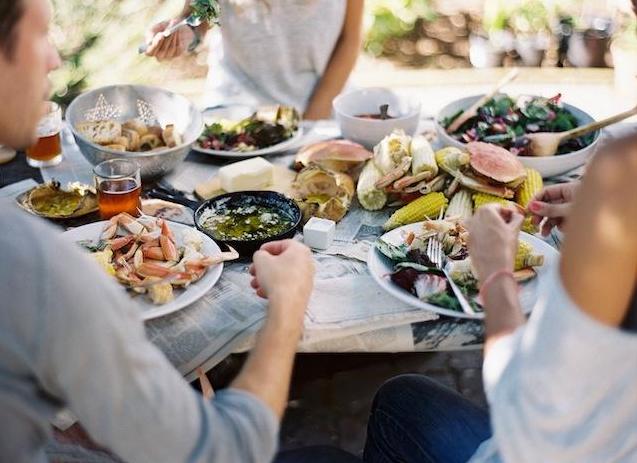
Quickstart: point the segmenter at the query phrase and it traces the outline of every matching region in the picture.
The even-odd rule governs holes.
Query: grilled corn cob
[[[448,201],[444,194],[436,192],[421,197],[396,211],[384,225],[384,230],[390,230],[405,225],[421,221],[427,218],[437,218],[441,211],[446,208]]]
[[[514,202],[492,195],[484,193],[476,193],[473,195],[474,211],[485,205],[495,203],[499,204],[506,207],[513,207],[521,210],[520,206]]]
[[[543,189],[543,181],[541,175],[536,169],[526,168],[527,178],[518,190],[515,198],[517,203],[526,209],[531,201],[535,196],[538,193]]]
[[[542,266],[544,263],[544,256],[538,255],[533,254],[533,250],[532,246],[527,243],[523,241],[519,241],[518,248],[515,259],[514,270],[517,271],[525,268],[532,267]]]
[[[473,214],[473,208],[470,193],[466,190],[460,190],[453,196],[445,213],[445,218],[459,218],[462,222],[470,219]]]
[[[412,138],[410,148],[412,158],[412,175],[415,176],[427,172],[431,175],[427,178],[434,178],[438,173],[438,166],[435,158],[435,154],[428,140],[423,136],[418,135]]]
[[[357,187],[357,194],[360,204],[367,210],[379,210],[383,208],[387,201],[387,194],[382,190],[375,187],[375,183],[382,177],[382,174],[375,164],[373,160],[368,161],[360,175]]]

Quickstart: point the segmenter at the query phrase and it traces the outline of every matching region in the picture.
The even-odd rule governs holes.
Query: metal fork
[[[455,296],[459,302],[464,313],[475,315],[475,311],[460,289],[455,283],[446,270],[446,264],[447,258],[443,251],[443,245],[437,238],[430,238],[428,241],[426,254],[430,260],[437,268],[443,272],[449,283]]]

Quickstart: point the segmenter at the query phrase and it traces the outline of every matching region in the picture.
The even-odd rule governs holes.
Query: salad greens
[[[521,97],[516,100],[507,95],[499,95],[490,100],[483,106],[479,108],[477,116],[470,119],[455,132],[449,134],[454,138],[464,143],[475,141],[481,141],[502,146],[517,155],[530,155],[529,150],[530,141],[524,136],[529,133],[546,132],[563,132],[579,127],[579,122],[576,117],[561,104],[561,93],[551,98],[537,97]],[[564,154],[577,151],[589,145],[593,140],[596,134],[589,134],[582,137],[562,143],[557,154]],[[458,113],[441,122],[446,129],[464,111]]]
[[[225,121],[218,121],[206,126],[202,135],[199,139],[198,143],[202,148],[227,151],[248,152],[269,147],[283,142],[293,137],[298,130],[300,119],[298,112],[293,107],[279,106],[268,108],[262,108],[249,117],[237,122]]]
[[[220,8],[219,4],[217,0],[191,0],[191,16],[201,20],[203,22],[207,22],[211,24],[217,24],[219,16]]]

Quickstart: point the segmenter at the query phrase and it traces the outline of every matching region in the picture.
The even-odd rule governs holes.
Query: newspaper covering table
[[[314,254],[317,266],[316,285],[305,320],[305,332],[299,348],[299,352],[404,352],[480,348],[483,338],[482,322],[449,318],[408,306],[385,293],[373,280],[367,270],[365,261],[373,242],[382,232],[382,224],[391,212],[368,212],[355,205],[338,227],[334,245],[324,252]],[[197,368],[211,369],[229,354],[250,349],[266,315],[266,304],[249,290],[249,276],[246,263],[233,263],[226,266],[221,279],[207,295],[194,304],[178,312],[146,323],[149,338],[164,351],[171,362],[189,379],[195,378]],[[202,154],[191,153],[184,163],[165,179],[176,188],[190,192],[199,183],[210,179],[225,162]],[[84,159],[67,131],[64,136],[64,162],[55,168],[41,169],[44,180],[77,181],[91,182],[91,168]],[[333,121],[324,121],[310,128],[302,144],[339,136]],[[292,165],[293,153],[268,158],[273,163],[286,166]],[[555,180],[566,181],[582,176],[583,168]],[[295,278],[291,269],[290,278]]]

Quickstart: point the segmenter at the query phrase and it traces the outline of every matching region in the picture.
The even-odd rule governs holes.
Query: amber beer
[[[27,149],[27,162],[33,167],[44,167],[58,165],[62,159],[61,131],[62,127],[62,115],[60,107],[56,103],[50,102],[47,114],[41,120],[37,129],[38,140],[35,145]]]
[[[101,218],[106,220],[122,212],[128,213],[134,216],[138,216],[141,208],[141,185],[132,179],[124,179],[122,180],[105,180],[100,183],[98,190],[98,198],[100,214]]]
[[[139,165],[134,161],[123,159],[113,159],[115,160],[106,161],[96,166],[94,170],[100,215],[102,219],[106,220],[120,213],[125,212],[137,217],[141,208],[141,182]]]

